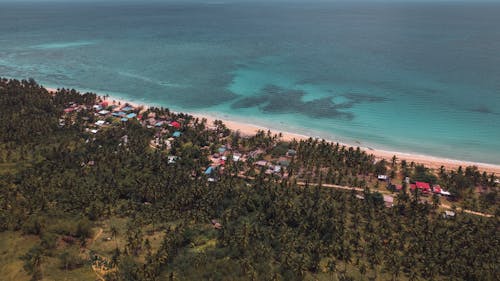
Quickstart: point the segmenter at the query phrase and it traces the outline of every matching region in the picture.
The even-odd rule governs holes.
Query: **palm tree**
[[[391,166],[393,170],[396,166],[397,160],[397,159],[396,155],[394,155],[391,160]]]
[[[115,242],[116,248],[118,248],[117,237],[117,236],[119,233],[118,228],[115,224],[111,225],[110,229],[111,235],[112,235]]]
[[[328,269],[331,275],[331,277],[332,281],[334,278],[334,274],[336,273],[336,269],[337,265],[335,259],[333,259],[328,262]]]
[[[30,275],[31,273],[31,279],[32,281],[41,280],[42,278],[41,263],[42,263],[43,251],[41,247],[39,246],[35,246],[32,248],[23,256],[20,258],[25,261],[23,267]]]

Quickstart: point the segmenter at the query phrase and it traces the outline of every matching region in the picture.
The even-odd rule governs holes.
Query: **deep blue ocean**
[[[136,101],[161,105],[193,113],[210,113],[220,117],[374,148],[439,156],[448,158],[500,164],[500,3],[337,3],[217,3],[209,4],[168,2],[152,4],[2,3],[0,9],[0,76],[16,78],[34,78],[45,86],[70,87],[115,95]]]

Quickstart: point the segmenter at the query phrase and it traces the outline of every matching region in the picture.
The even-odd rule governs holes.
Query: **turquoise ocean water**
[[[63,4],[2,3],[0,10],[0,76],[18,78],[32,77],[46,86],[62,86],[113,94],[139,102],[146,102],[194,113],[211,113],[224,118],[381,149],[432,155],[455,159],[500,164],[500,3],[422,3],[418,4],[376,3],[217,3],[208,4],[168,2],[143,4]]]

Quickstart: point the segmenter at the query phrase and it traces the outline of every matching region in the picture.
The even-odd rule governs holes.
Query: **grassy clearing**
[[[8,231],[0,233],[0,272],[1,280],[14,280],[19,281],[30,280],[30,277],[23,268],[24,261],[19,258],[30,250],[29,249],[38,244],[40,240],[37,236],[27,235],[23,235],[19,232]],[[59,251],[55,251],[52,256],[44,256],[42,260],[42,266],[43,280],[52,280],[56,281],[65,280],[70,281],[91,280],[95,280],[96,276],[91,267],[87,264],[80,268],[68,271],[62,270],[60,268],[60,262],[58,257]]]
[[[77,269],[65,271],[60,269],[60,263],[58,257],[46,257],[44,261],[43,268],[43,280],[46,281],[80,281],[92,281],[97,279],[96,275],[89,264]]]
[[[7,231],[0,233],[0,275],[2,280],[29,280],[30,278],[23,268],[24,263],[20,258],[20,256],[24,255],[28,250],[39,242],[39,238],[35,236],[23,236],[18,232]]]
[[[127,223],[128,219],[124,218],[110,218],[99,223],[98,227],[93,229],[93,233],[98,233],[102,228],[102,232],[88,248],[100,255],[110,258],[113,254],[116,247],[123,251],[127,243],[126,239]],[[150,226],[145,226],[141,229],[144,234],[144,240],[148,239],[150,243],[153,253],[160,247],[165,231],[156,229],[153,233],[151,224]],[[144,252],[138,257],[138,261],[144,262]],[[113,236],[112,228],[114,227],[117,231],[117,236]]]

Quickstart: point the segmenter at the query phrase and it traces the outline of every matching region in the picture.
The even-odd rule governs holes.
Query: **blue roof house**
[[[212,174],[213,170],[213,168],[214,167],[210,166],[205,170],[204,174],[205,172],[205,175],[209,175]]]
[[[118,117],[123,117],[127,114],[121,111],[120,112],[116,112],[112,113],[113,116]]]

